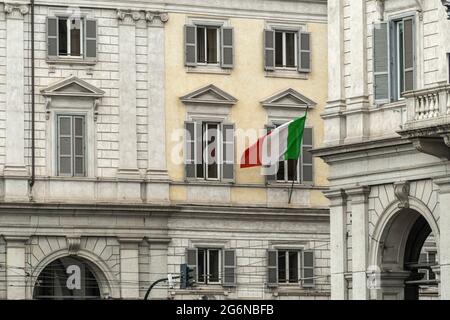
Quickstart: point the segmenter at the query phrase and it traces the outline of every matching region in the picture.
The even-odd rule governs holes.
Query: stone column
[[[344,30],[343,23],[343,0],[328,0],[328,57],[329,61],[328,66],[328,102],[325,111],[322,115],[324,122],[325,129],[324,144],[329,145],[342,144],[346,133],[345,122],[345,118],[342,113],[345,109],[344,72],[344,39],[343,34]]]
[[[139,299],[139,245],[142,241],[142,238],[119,238],[120,246],[120,269],[121,291],[121,297],[124,299]]]
[[[168,13],[150,12],[146,12],[146,18],[148,25],[148,157],[147,180],[151,183],[147,184],[146,197],[147,201],[169,201],[169,178],[167,170],[166,157],[166,119],[165,96],[165,24],[169,18]]]
[[[168,245],[171,239],[147,239],[150,246],[150,284],[160,279],[167,277],[168,273]],[[167,298],[167,288],[154,288],[151,293],[150,298],[164,299]]]
[[[345,276],[347,261],[346,221],[347,213],[346,196],[343,190],[331,190],[325,193],[326,197],[330,200],[330,244],[331,264],[330,268],[331,276],[331,300],[343,300],[347,299],[347,288]]]
[[[17,5],[5,4],[4,8],[6,15],[6,120],[6,141],[5,152],[6,156],[4,172],[5,178],[5,199],[18,200],[23,200],[28,199],[28,184],[27,179],[28,173],[25,164],[25,110],[24,106],[25,88],[25,68],[24,63],[25,59],[24,46],[24,16],[30,11],[27,5]]]
[[[368,244],[368,196],[370,189],[367,187],[357,187],[346,191],[346,192],[349,197],[351,205],[352,221],[352,278],[353,288],[352,292],[353,300],[367,300],[369,297],[369,293],[367,284],[368,252],[369,247]]]
[[[450,213],[448,209],[450,208],[450,178],[445,178],[433,181],[439,186],[439,225],[440,235],[434,235],[438,241],[439,261],[440,267],[440,296],[442,300],[450,300]]]
[[[350,93],[347,102],[347,109],[345,113],[347,117],[347,132],[345,142],[349,143],[365,141],[368,137],[369,131],[369,127],[368,123],[369,119],[368,108],[369,104],[368,100],[367,83],[367,35],[366,12],[366,0],[352,0],[350,3],[350,29],[351,33],[350,58]]]
[[[142,17],[139,11],[124,11],[118,10],[119,28],[119,69],[120,73],[119,84],[119,113],[120,117],[119,124],[119,169],[118,176],[126,178],[135,178],[139,177],[139,173],[137,165],[137,131],[136,108],[137,91],[136,72],[136,22]]]
[[[22,300],[26,299],[26,287],[27,283],[26,278],[26,242],[28,237],[5,236],[6,244],[6,270],[7,292],[6,296],[8,300]]]

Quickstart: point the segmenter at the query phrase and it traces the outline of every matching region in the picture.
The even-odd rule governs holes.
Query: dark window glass
[[[299,279],[298,272],[298,252],[296,251],[290,251],[289,254],[289,282],[292,283],[298,283]]]
[[[58,25],[58,34],[59,40],[58,38],[59,46],[59,55],[63,56],[67,56],[68,54],[68,36],[67,23],[67,19],[61,18],[59,18]]]
[[[275,63],[276,67],[283,67],[283,32],[275,32]]]
[[[80,56],[81,54],[81,23],[82,21],[78,19],[72,19],[70,22],[70,36],[71,52],[71,56]]]
[[[215,64],[213,63],[218,63],[218,57],[217,50],[218,52],[217,39],[218,28],[208,28],[207,31],[207,62],[210,63]]]
[[[205,31],[206,31],[204,27],[197,27],[197,62],[202,63],[206,63],[205,46],[206,46],[205,39]]]
[[[209,250],[209,277],[208,282],[219,282],[219,250]]]
[[[287,279],[286,278],[286,252],[284,251],[278,251],[278,279],[280,283],[285,283]]]
[[[199,249],[198,252],[198,264],[197,268],[198,272],[198,282],[201,283],[205,283],[206,277],[205,278],[206,269],[205,271],[206,259],[205,250]]]
[[[296,53],[295,42],[296,34],[294,33],[286,33],[285,38],[286,36],[286,54],[285,52],[286,58],[286,67],[296,67],[295,58]]]

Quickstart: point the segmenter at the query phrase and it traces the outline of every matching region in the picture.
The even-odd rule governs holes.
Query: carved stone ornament
[[[404,181],[402,182],[398,182],[394,183],[394,193],[397,199],[400,203],[398,207],[401,208],[409,208],[409,202],[410,182],[408,181]]]
[[[13,4],[5,3],[4,6],[4,11],[9,17],[14,18],[21,18],[25,15],[29,13],[29,8],[27,5],[19,4]]]
[[[81,237],[68,237],[66,238],[68,253],[69,251],[69,255],[77,255],[80,249],[81,241]]]

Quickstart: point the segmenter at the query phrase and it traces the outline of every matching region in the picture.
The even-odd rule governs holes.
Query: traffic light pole
[[[148,300],[148,298],[152,289],[158,284],[160,283],[169,281],[169,278],[163,278],[158,280],[153,283],[152,284],[147,291],[145,295],[144,300]],[[173,276],[172,279],[178,279],[181,277],[179,276]]]

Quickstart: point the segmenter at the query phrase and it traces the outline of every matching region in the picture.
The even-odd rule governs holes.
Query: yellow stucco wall
[[[188,73],[184,63],[184,36],[183,27],[187,21],[187,15],[171,13],[169,22],[165,25],[166,53],[166,95],[167,163],[169,174],[172,180],[179,182],[184,181],[184,165],[171,162],[171,154],[177,145],[172,139],[172,133],[176,130],[183,129],[186,118],[186,108],[179,98],[184,95],[209,84],[213,84],[238,99],[238,103],[232,107],[230,119],[235,123],[237,129],[263,129],[267,122],[267,110],[261,106],[260,102],[266,98],[285,89],[292,88],[318,103],[315,109],[310,112],[307,125],[314,127],[314,141],[316,148],[321,144],[323,137],[323,124],[320,115],[325,105],[327,97],[327,27],[325,23],[308,23],[307,28],[312,37],[312,71],[308,76],[308,80],[266,77],[263,67],[263,32],[266,22],[262,19],[230,18],[229,22],[234,29],[234,50],[235,63],[231,74],[210,74]],[[237,166],[236,173],[236,187],[233,188],[231,196],[233,202],[240,204],[265,203],[266,199],[265,189],[261,187],[265,181],[258,168],[241,170]],[[316,186],[327,186],[328,167],[319,159],[315,159],[314,165],[315,181]],[[186,194],[185,187],[178,185],[172,187],[171,196],[173,201],[184,201]],[[327,206],[327,200],[318,192],[313,191],[311,196],[312,206]],[[236,150],[236,157],[240,158],[243,150]],[[248,188],[253,184],[259,184],[259,188]],[[243,184],[248,187],[242,188],[238,186]]]

